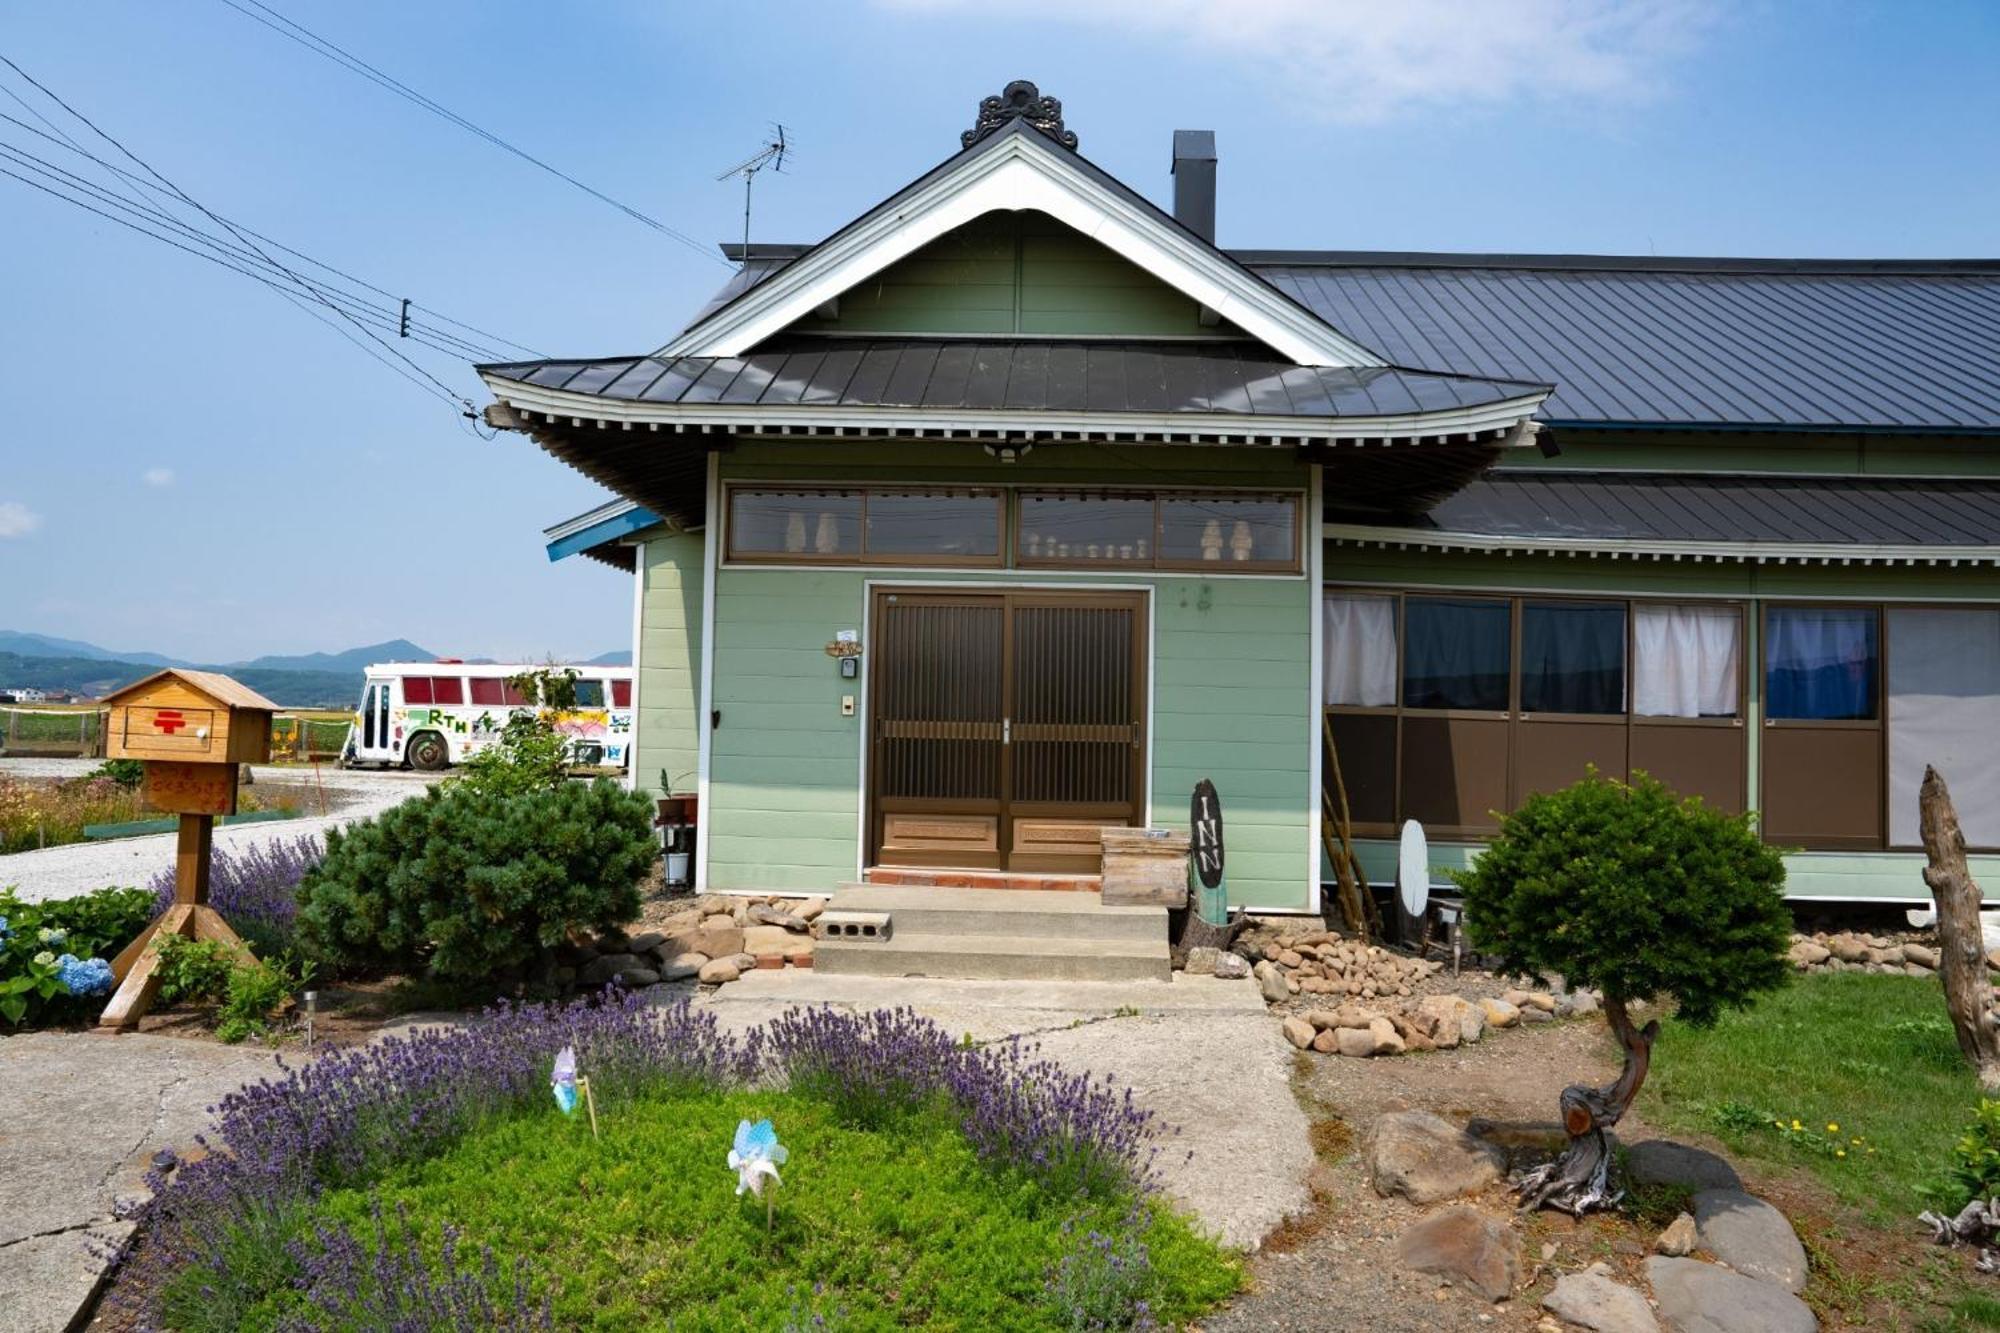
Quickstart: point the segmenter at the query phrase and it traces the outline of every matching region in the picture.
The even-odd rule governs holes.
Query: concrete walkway
[[[857,1010],[907,1006],[976,1041],[1022,1035],[1039,1043],[1041,1055],[1073,1069],[1115,1076],[1179,1134],[1165,1142],[1158,1162],[1166,1191],[1227,1243],[1249,1247],[1308,1201],[1305,1180],[1312,1161],[1305,1120],[1289,1087],[1290,1050],[1267,1015],[1254,983],[1179,976],[1172,982],[962,982],[839,976],[789,970],[757,972],[700,998],[727,1030],[744,1030],[795,1006],[824,1003]],[[59,1333],[91,1293],[99,1274],[88,1238],[119,1234],[111,1219],[117,1199],[140,1189],[149,1157],[161,1146],[187,1144],[209,1124],[207,1109],[232,1090],[275,1072],[269,1052],[166,1036],[40,1033],[0,1039],[0,1304],[9,1333]],[[668,1004],[689,994],[684,986],[661,986],[649,993]],[[400,1024],[398,1030],[459,1020],[447,1014]]]
[[[69,898],[109,886],[144,886],[157,873],[172,867],[176,839],[174,833],[67,845],[0,856],[0,887],[15,886],[27,902]],[[346,771],[322,765],[317,780],[340,806],[333,814],[219,828],[213,837],[216,848],[234,851],[258,844],[290,840],[375,815],[423,791],[438,775],[385,771]],[[89,772],[99,761],[0,759],[0,775],[23,777],[74,777]],[[315,783],[311,768],[254,766],[254,780],[294,786]]]
[[[208,1108],[229,1091],[275,1072],[270,1052],[162,1036],[33,1033],[0,1039],[0,1309],[4,1326],[15,1333],[60,1333],[92,1292],[102,1269],[91,1242],[121,1239],[128,1228],[112,1219],[118,1199],[141,1196],[150,1157],[161,1145],[186,1145],[210,1123]]]

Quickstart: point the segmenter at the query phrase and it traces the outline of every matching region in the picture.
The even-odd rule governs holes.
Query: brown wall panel
[[[1530,795],[1559,790],[1587,777],[1593,764],[1601,775],[1616,778],[1627,772],[1625,720],[1622,715],[1610,721],[1523,721],[1516,727],[1515,780],[1516,805]]]
[[[1498,828],[1495,812],[1507,808],[1510,723],[1502,718],[1465,718],[1410,715],[1404,719],[1401,785],[1403,814],[1438,832],[1493,832]]]
[[[1365,715],[1334,712],[1329,717],[1349,805],[1350,817],[1355,825],[1391,829],[1396,825],[1396,752],[1397,718],[1393,715]]]
[[[1738,727],[1676,726],[1634,724],[1631,735],[1631,770],[1648,774],[1683,796],[1701,796],[1710,807],[1732,814],[1740,814],[1746,807],[1745,787],[1746,777],[1745,729]]]
[[[1883,840],[1883,770],[1882,735],[1877,728],[1812,727],[1768,727],[1763,734],[1763,830],[1767,841],[1813,848],[1880,847]]]

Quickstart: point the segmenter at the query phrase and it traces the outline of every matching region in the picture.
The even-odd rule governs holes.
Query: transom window
[[[735,488],[730,491],[728,551],[731,559],[793,563],[998,564],[1001,556],[1002,494],[988,489],[883,490],[843,488]]]
[[[1217,573],[1287,571],[1299,568],[1298,527],[1299,498],[1295,495],[1222,492],[1021,491],[1018,504],[1017,564],[1034,565],[1204,570]]]

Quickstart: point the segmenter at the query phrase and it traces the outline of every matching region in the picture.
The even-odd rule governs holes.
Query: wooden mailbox
[[[112,969],[120,985],[99,1020],[100,1031],[131,1028],[150,1005],[158,987],[157,952],[148,947],[162,932],[221,942],[249,961],[249,951],[207,899],[214,817],[235,812],[240,764],[268,762],[274,703],[220,673],[168,668],[107,696],[107,758],[143,761],[145,800],[156,808],[179,815],[175,902],[114,960]]]

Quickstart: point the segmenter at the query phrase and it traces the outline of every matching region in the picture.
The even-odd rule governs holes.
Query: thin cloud
[[[150,486],[162,488],[172,486],[177,478],[173,469],[165,467],[153,467],[147,469],[142,475],[145,483]]]
[[[15,538],[27,536],[37,530],[42,524],[42,517],[18,501],[0,501],[0,538]]]
[[[1227,60],[1290,104],[1323,119],[1352,124],[1378,123],[1428,108],[1494,107],[1527,102],[1603,105],[1647,100],[1667,92],[1672,66],[1695,50],[1720,17],[1716,0],[1083,0],[995,7],[983,0],[877,0],[888,7],[910,11],[1015,14],[1038,24],[1082,24],[1162,40]]]

